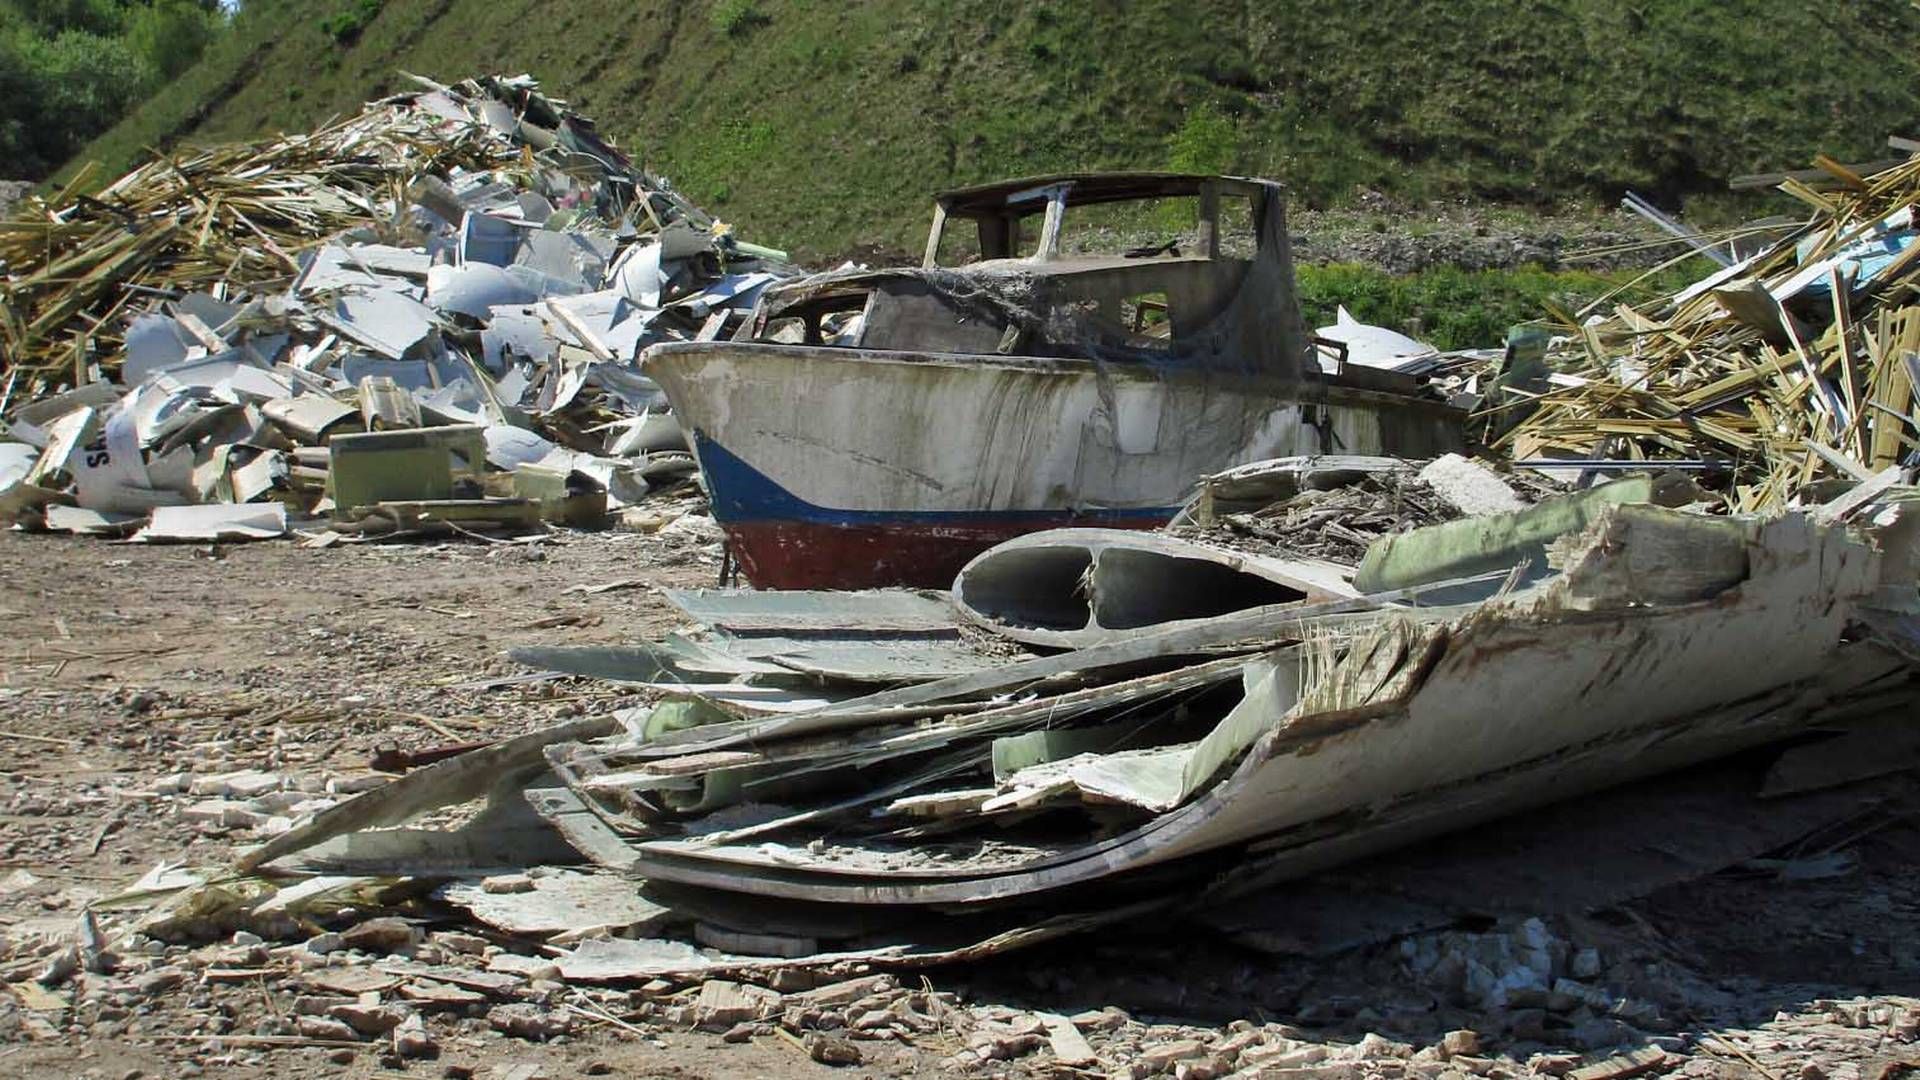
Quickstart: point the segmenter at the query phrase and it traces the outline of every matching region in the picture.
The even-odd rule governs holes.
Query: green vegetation
[[[1168,140],[1167,165],[1172,171],[1189,173],[1216,174],[1230,172],[1236,164],[1239,156],[1239,137],[1232,120],[1212,101],[1204,101],[1187,111],[1180,127]]]
[[[715,32],[724,37],[736,37],[770,21],[752,0],[714,0],[709,12],[710,23]]]
[[[321,20],[320,29],[337,44],[350,45],[357,40],[364,29],[381,11],[384,0],[351,0],[345,8]]]
[[[532,72],[693,198],[733,219],[745,235],[810,256],[917,249],[933,190],[995,178],[1063,169],[1206,167],[1280,178],[1306,206],[1346,205],[1362,187],[1407,200],[1463,197],[1523,204],[1608,203],[1630,186],[1668,205],[1723,189],[1727,175],[1803,165],[1818,151],[1851,161],[1883,157],[1888,133],[1920,134],[1920,10],[1897,0],[1809,6],[1796,0],[1460,0],[1456,3],[1355,5],[1337,0],[1076,0],[822,3],[817,0],[566,0],[390,0],[344,40],[319,25],[359,0],[246,0],[231,32],[212,43],[203,60],[85,151],[115,173],[150,145],[300,130],[406,85],[401,69],[447,80],[482,71]]]
[[[1640,274],[1629,272],[1546,271],[1533,266],[1507,271],[1469,271],[1446,267],[1398,277],[1363,265],[1297,266],[1300,298],[1309,327],[1333,324],[1337,307],[1343,304],[1357,320],[1406,332],[1443,350],[1498,346],[1512,324],[1547,317],[1554,311],[1571,315],[1587,304],[1634,283]],[[1620,295],[1627,302],[1675,291],[1712,268],[1700,262],[1659,272]]]
[[[43,176],[125,115],[139,100],[193,65],[224,23],[215,0],[0,0],[0,163],[0,176]]]

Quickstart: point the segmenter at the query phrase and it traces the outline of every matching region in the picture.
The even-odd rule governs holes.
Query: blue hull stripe
[[[873,511],[832,509],[805,502],[698,430],[694,434],[696,452],[709,489],[714,517],[721,523],[788,522],[841,526],[978,522],[1069,522],[1092,525],[1107,523],[1137,525],[1171,519],[1178,507],[1165,508],[924,511]]]

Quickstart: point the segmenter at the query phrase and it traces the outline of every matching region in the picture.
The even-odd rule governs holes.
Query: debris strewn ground
[[[949,589],[767,593],[713,586],[734,569],[666,395],[635,362],[655,342],[692,377],[715,341],[767,331],[759,293],[792,270],[675,195],[526,79],[486,79],[394,97],[312,135],[162,157],[101,193],[32,200],[1,236],[8,360],[0,502],[12,643],[2,661],[0,1023],[24,1072],[83,1066],[104,1075],[363,1070],[453,1077],[708,1071],[1216,1077],[1737,1076],[1887,1080],[1916,1063],[1913,704],[1920,695],[1912,201],[1920,163],[1860,176],[1823,159],[1837,194],[1788,180],[1813,222],[1673,299],[1550,333],[1517,327],[1503,353],[1444,355],[1341,314],[1318,365],[1451,418],[1473,407],[1476,457],[1288,456],[1162,483],[1195,486],[1169,533],[1059,528],[975,548]],[[1102,407],[1118,449],[1158,443],[1157,388],[1145,379]],[[1054,221],[1082,194],[1127,195],[1132,178],[1064,176],[1042,190]],[[1312,350],[1284,313],[1271,362],[1297,392]],[[1032,194],[1016,183],[971,189],[986,222]],[[1210,206],[1218,178],[1157,179]],[[762,343],[827,353],[817,310],[802,338]],[[29,530],[174,542],[108,546]],[[770,292],[802,303],[841,274]],[[1255,205],[1276,234],[1281,203],[1269,184]],[[1315,428],[1298,393],[1271,413]],[[1170,259],[1178,240],[1123,258]]]
[[[629,578],[698,587],[717,569],[709,552],[614,532],[504,550],[474,544],[307,551],[291,545],[103,550],[92,541],[0,535],[8,617],[19,625],[6,662],[5,812],[0,814],[9,990],[0,993],[0,1021],[10,1032],[0,1069],[12,1075],[321,1075],[393,1067],[414,1075],[638,1075],[826,1074],[813,1058],[859,1051],[862,1074],[954,1075],[943,1062],[962,1053],[992,1059],[958,1075],[1051,1074],[1061,1057],[1083,1053],[1044,1013],[1068,1017],[1108,1073],[1145,1076],[1147,1064],[1200,1076],[1220,1063],[1317,1071],[1279,1075],[1527,1076],[1529,1063],[1558,1073],[1606,1060],[1586,1048],[1624,1021],[1649,1032],[1664,1074],[1729,1078],[1757,1075],[1747,1055],[1775,1076],[1873,1077],[1913,1054],[1920,899],[1911,876],[1920,841],[1902,798],[1810,845],[1853,856],[1823,875],[1754,868],[1709,875],[1596,914],[1530,924],[1524,915],[1423,931],[1336,957],[1275,954],[1273,940],[1154,920],[977,965],[781,1002],[768,1019],[764,994],[635,986],[614,991],[541,982],[537,956],[512,973],[495,941],[435,917],[388,937],[348,915],[337,929],[255,946],[247,936],[120,955],[112,975],[84,971],[55,989],[36,982],[69,934],[85,904],[121,890],[160,861],[217,866],[260,835],[250,823],[188,821],[189,809],[216,796],[174,789],[237,773],[286,778],[297,788],[366,777],[372,755],[516,733],[642,697],[574,679],[465,690],[466,684],[525,672],[499,656],[504,645],[620,643],[671,629],[680,617],[647,588],[593,590]],[[1525,878],[1483,868],[1472,881],[1490,907],[1530,904]],[[438,1058],[399,1058],[392,1032],[416,1015]],[[376,1007],[311,980],[382,986]],[[72,563],[106,554],[103,573],[76,578]],[[397,1046],[421,1047],[410,1026]]]

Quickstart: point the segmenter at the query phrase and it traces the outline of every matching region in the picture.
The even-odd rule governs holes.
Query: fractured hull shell
[[[1333,384],[1084,360],[887,352],[820,347],[717,342],[668,344],[650,349],[644,362],[693,436],[717,520],[727,532],[749,581],[761,587],[858,588],[891,585],[945,586],[968,559],[1003,539],[1042,529],[1076,525],[1153,528],[1172,516],[1197,476],[1261,458],[1331,452],[1427,457],[1459,446],[1459,412],[1440,403]]]
[[[1751,562],[1708,598],[1649,603],[1646,579],[1617,573],[1631,554],[1623,524],[1631,521],[1644,537],[1663,526],[1660,511],[1610,517],[1580,566],[1542,590],[1451,617],[1395,618],[1360,630],[1335,666],[1310,674],[1309,644],[1282,648],[1248,668],[1246,698],[1221,727],[1243,721],[1256,735],[1226,775],[1177,808],[1109,839],[1057,849],[1019,861],[951,859],[874,871],[860,856],[767,844],[723,846],[683,840],[642,842],[636,871],[657,880],[788,899],[867,904],[963,904],[1009,900],[1253,843],[1268,854],[1267,873],[1282,878],[1397,843],[1757,745],[1846,707],[1885,708],[1914,700],[1906,662],[1871,643],[1842,645],[1842,632],[1878,573],[1874,552],[1835,529],[1819,529],[1799,516],[1761,525],[1744,543]],[[1701,547],[1728,542],[1723,531],[1700,536]]]
[[[1033,534],[996,546],[969,562],[955,578],[951,597],[958,613],[1001,636],[1040,647],[1080,648],[1119,638],[1149,627],[1159,630],[1263,605],[1324,602],[1357,596],[1335,564],[1255,555],[1161,534],[1092,529],[1065,529]]]

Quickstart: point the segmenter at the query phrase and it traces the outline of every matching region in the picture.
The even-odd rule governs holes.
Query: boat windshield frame
[[[1074,208],[1122,202],[1151,202],[1162,199],[1188,197],[1197,199],[1197,253],[1208,259],[1221,259],[1220,202],[1222,195],[1246,197],[1252,209],[1257,259],[1268,254],[1262,221],[1270,206],[1280,203],[1284,191],[1276,182],[1252,178],[1164,173],[1108,173],[1034,177],[944,192],[937,195],[922,267],[940,268],[940,250],[952,226],[968,221],[977,228],[979,262],[1009,260],[1040,264],[1070,258],[1062,249],[1063,226]],[[1042,216],[1041,229],[1030,255],[1019,255],[1022,226],[1035,216]]]

